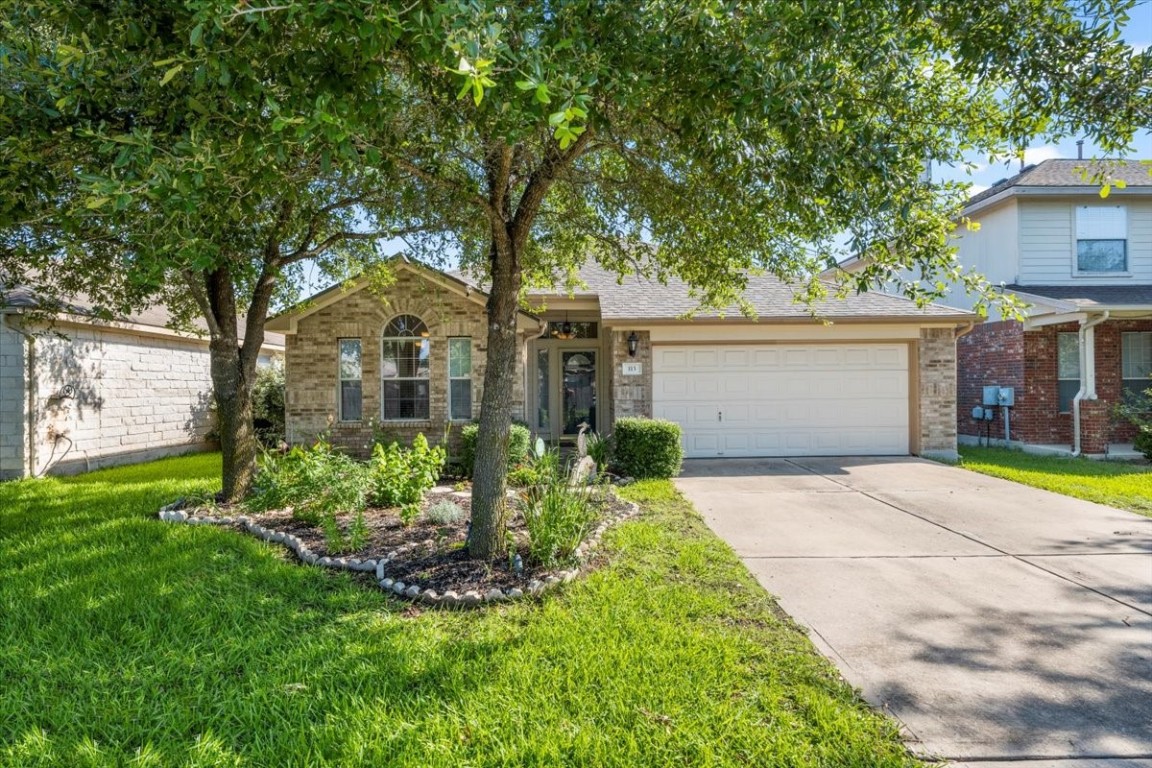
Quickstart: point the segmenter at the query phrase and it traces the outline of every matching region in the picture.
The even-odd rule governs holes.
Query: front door
[[[597,430],[598,384],[598,350],[580,347],[564,348],[550,345],[536,350],[535,369],[535,404],[534,427],[540,436],[553,441],[574,438],[578,433],[581,424],[587,424],[590,432]]]
[[[596,424],[597,395],[596,386],[596,350],[565,350],[560,353],[562,391],[559,399],[562,410],[562,430],[561,437],[571,437],[577,435],[581,425],[587,424],[589,431],[594,431]]]

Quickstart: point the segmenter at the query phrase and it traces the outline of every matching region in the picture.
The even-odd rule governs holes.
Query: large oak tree
[[[418,4],[406,14],[393,85],[402,96],[383,155],[408,173],[419,208],[396,220],[398,227],[427,223],[427,208],[454,212],[450,232],[465,264],[490,282],[487,355],[474,485],[470,551],[486,559],[500,553],[506,517],[504,472],[516,360],[515,311],[525,285],[562,279],[589,257],[616,271],[678,276],[697,288],[702,305],[740,307],[740,292],[751,271],[764,270],[794,283],[808,299],[825,290],[813,277],[848,253],[869,257],[866,271],[847,279],[846,290],[891,282],[910,267],[928,279],[905,284],[908,294],[923,301],[939,292],[938,281],[961,280],[982,291],[978,276],[958,274],[947,246],[963,191],[925,179],[925,161],[962,163],[966,153],[1011,154],[1036,136],[1087,135],[1107,149],[1123,149],[1150,117],[1149,53],[1135,54],[1118,36],[1131,2],[1022,0],[994,3],[958,3],[953,0],[856,0],[852,2],[681,0],[446,0]]]

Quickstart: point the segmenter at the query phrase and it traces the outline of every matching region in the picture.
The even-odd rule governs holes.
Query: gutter
[[[1096,388],[1094,328],[1109,319],[1110,310],[1105,310],[1102,314],[1092,319],[1081,320],[1078,332],[1078,345],[1080,369],[1080,387],[1073,401],[1073,446],[1072,457],[1081,456],[1081,400],[1097,400]]]
[[[25,477],[34,476],[36,464],[36,392],[35,388],[36,346],[36,340],[34,335],[15,325],[9,320],[10,314],[0,311],[0,327],[6,327],[20,335],[26,340],[27,348],[25,359],[24,385],[26,397],[26,434],[27,450],[22,469],[25,473]]]

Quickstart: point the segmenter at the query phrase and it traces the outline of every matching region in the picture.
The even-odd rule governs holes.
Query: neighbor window
[[[382,341],[381,368],[381,415],[383,420],[425,420],[429,418],[429,389],[430,349],[429,332],[424,322],[414,315],[401,315],[392,319],[385,328]]]
[[[362,348],[360,339],[338,339],[339,363],[339,417],[341,421],[358,421],[362,419]]]
[[[1121,362],[1124,396],[1137,396],[1152,386],[1152,332],[1129,332],[1121,334]]]
[[[449,362],[449,415],[451,420],[469,420],[472,416],[472,366],[471,362],[472,340],[468,337],[456,337],[448,339]]]
[[[1127,230],[1126,209],[1122,206],[1079,206],[1076,210],[1076,259],[1077,273],[1123,273],[1128,271],[1127,256]]]
[[[1071,411],[1073,401],[1080,388],[1080,362],[1078,333],[1072,332],[1057,333],[1058,341],[1058,352],[1057,359],[1059,408],[1060,412],[1067,412]]]

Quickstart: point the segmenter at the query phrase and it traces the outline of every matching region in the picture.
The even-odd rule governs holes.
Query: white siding
[[[964,225],[959,226],[954,235],[953,245],[957,248],[956,260],[966,271],[973,269],[981,274],[994,285],[1015,282],[1018,274],[1019,247],[1018,226],[1019,215],[1016,200],[1011,199],[993,209],[973,215],[972,221],[979,224],[979,229],[970,229]],[[953,284],[948,287],[947,293],[936,303],[970,310],[975,304],[975,298],[967,294],[962,285]],[[919,280],[919,273],[907,271],[900,276],[905,280]],[[899,293],[894,286],[891,292]]]
[[[210,424],[209,404],[211,389],[207,343],[184,339],[149,336],[94,327],[73,327],[57,329],[68,336],[38,335],[36,364],[37,378],[36,471],[74,471],[171,454],[205,446],[205,436]],[[59,397],[65,386],[74,387],[74,397]]]
[[[5,317],[0,325],[0,480],[16,478],[24,475],[24,455],[26,443],[25,430],[24,337],[8,327],[9,318]]]
[[[1107,201],[1096,198],[1027,199],[1020,202],[1020,285],[1057,285],[1064,284],[1097,285],[1152,283],[1152,201],[1117,195]],[[1079,205],[1094,204],[1123,205],[1127,208],[1129,275],[1075,276],[1075,208]]]

